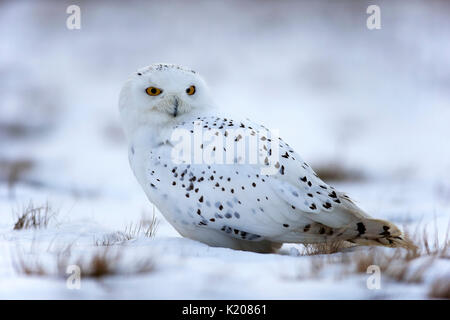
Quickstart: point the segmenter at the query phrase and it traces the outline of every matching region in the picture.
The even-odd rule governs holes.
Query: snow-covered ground
[[[209,299],[306,299],[427,298],[431,285],[438,279],[449,284],[450,259],[436,259],[419,282],[399,281],[382,274],[380,290],[369,290],[365,284],[369,274],[352,272],[352,266],[332,263],[319,267],[314,257],[296,255],[297,245],[285,245],[278,254],[265,255],[211,247],[179,236],[155,209],[160,223],[155,238],[150,238],[141,233],[132,239],[107,247],[110,252],[120,251],[120,258],[112,259],[116,274],[99,279],[82,277],[80,290],[67,289],[66,276],[57,270],[57,263],[66,248],[70,248],[70,262],[106,249],[95,244],[151,216],[154,209],[135,180],[128,165],[127,152],[118,120],[117,101],[120,87],[130,73],[140,67],[156,62],[170,62],[189,66],[198,71],[207,79],[223,112],[248,117],[274,129],[316,169],[336,164],[362,173],[365,179],[334,182],[334,186],[349,193],[367,212],[413,230],[417,225],[428,226],[428,236],[433,239],[437,230],[442,243],[450,220],[450,65],[450,36],[449,3],[442,1],[380,2],[383,29],[370,31],[366,27],[368,2],[256,1],[81,2],[81,30],[67,30],[66,24],[68,1],[5,1],[0,4],[0,244],[0,298],[13,299],[170,298]],[[58,213],[46,228],[13,230],[19,212],[31,201],[37,206],[47,203]],[[42,265],[46,275],[29,275],[19,272],[20,261],[33,265]],[[149,261],[153,267],[144,272],[138,268]]]

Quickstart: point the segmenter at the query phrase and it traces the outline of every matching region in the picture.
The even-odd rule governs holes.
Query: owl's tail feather
[[[367,218],[363,218],[358,222],[356,224],[356,228],[352,223],[352,227],[347,227],[335,229],[337,239],[346,241],[360,245],[373,246],[400,247],[413,250],[417,248],[415,244],[396,226],[394,224],[384,220]]]

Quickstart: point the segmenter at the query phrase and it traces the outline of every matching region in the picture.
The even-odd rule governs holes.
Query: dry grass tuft
[[[119,231],[104,235],[101,239],[95,239],[94,243],[96,247],[97,246],[112,246],[118,244],[122,244],[122,243],[131,239],[128,235],[123,232]]]
[[[311,244],[303,244],[303,250],[300,251],[301,255],[305,255],[309,256],[314,255],[331,254],[335,253],[340,252],[344,249],[354,246],[355,245],[348,243],[350,242],[342,241],[332,241],[334,242],[330,242]]]
[[[383,274],[396,281],[407,283],[419,283],[423,281],[424,274],[434,262],[434,257],[426,257],[416,263],[416,259],[425,257],[423,256],[418,256],[412,259],[410,254],[400,249],[396,249],[392,254],[378,248],[373,248],[366,252],[358,252],[352,256],[352,260],[354,267],[353,271],[357,273],[366,273],[369,266],[374,265],[378,266]]]
[[[431,285],[430,288],[428,295],[430,298],[443,299],[450,299],[450,278],[447,274],[447,276],[435,279]]]
[[[58,257],[58,269],[62,275],[67,270],[67,266],[72,265],[76,265],[80,267],[82,277],[95,278],[99,278],[112,275],[135,274],[148,273],[154,271],[155,268],[153,260],[149,258],[135,263],[131,265],[126,263],[127,270],[124,270],[119,267],[125,265],[123,255],[124,249],[116,250],[111,250],[108,246],[100,250],[97,250],[91,255],[72,260],[70,256],[65,255],[63,258]]]
[[[20,274],[24,274],[30,276],[49,276],[67,278],[67,274],[68,266],[76,265],[80,268],[81,274],[81,278],[100,278],[113,275],[135,274],[148,273],[155,270],[154,260],[149,258],[136,262],[134,260],[133,264],[125,263],[123,257],[123,249],[119,250],[112,250],[108,247],[97,250],[91,254],[78,257],[74,257],[71,247],[67,247],[56,252],[52,257],[54,258],[53,263],[46,267],[40,262],[36,256],[32,258],[25,259],[23,252],[17,251],[15,259],[13,259],[13,266],[16,272]],[[51,267],[53,264],[54,268]]]
[[[418,252],[414,252],[415,255],[423,255],[434,256],[440,258],[450,259],[450,241],[449,237],[450,231],[450,222],[449,222],[444,240],[443,239],[442,244],[439,240],[439,234],[437,226],[437,222],[435,220],[434,229],[434,236],[431,243],[429,240],[430,239],[425,225],[420,232],[417,228],[413,240],[419,244]]]
[[[87,277],[92,277],[96,278],[116,274],[115,267],[120,259],[120,253],[118,252],[110,254],[106,248],[105,250],[96,253],[92,256],[85,262],[81,262],[84,260],[81,260],[75,264],[83,266],[81,269],[82,271],[82,276]]]
[[[48,203],[38,207],[34,206],[32,202],[19,213],[17,212],[13,214],[17,217],[17,221],[14,225],[14,230],[30,229],[38,229],[47,227],[51,219],[55,217],[56,213],[51,208]]]
[[[71,252],[63,252],[57,255],[57,260],[58,272],[60,275],[64,275],[69,265],[76,265],[80,268],[82,277],[99,278],[110,275],[117,274],[116,267],[120,260],[121,256],[119,251],[112,251],[107,247],[102,250],[97,250],[94,254],[79,258],[71,262]]]
[[[129,240],[134,239],[142,235],[146,237],[153,238],[156,234],[159,223],[158,219],[156,217],[155,209],[153,209],[152,217],[148,218],[144,213],[139,223],[135,225],[131,224],[125,228],[124,236]]]
[[[332,265],[340,265],[345,268],[339,269],[340,276],[355,273],[366,273],[369,266],[375,265],[379,267],[382,274],[395,281],[406,283],[422,283],[425,274],[437,259],[448,259],[450,256],[450,243],[449,238],[450,224],[447,230],[446,235],[443,241],[439,241],[439,235],[437,229],[437,225],[435,222],[435,232],[431,241],[426,226],[421,228],[417,228],[412,237],[406,232],[407,236],[412,239],[417,246],[417,248],[407,250],[403,248],[391,249],[372,247],[365,250],[359,250],[355,252],[341,252],[344,249],[352,247],[344,242],[304,245],[305,249],[302,254],[316,256],[311,259],[311,268],[310,277],[317,277],[320,272],[327,264]],[[430,296],[443,297],[448,294],[449,280],[448,278],[439,282],[435,282],[430,290]],[[331,254],[340,252],[337,256]]]
[[[42,264],[39,260],[33,260],[25,259],[24,256],[23,252],[19,251],[19,249],[16,250],[18,250],[14,258],[12,258],[12,264],[14,269],[17,273],[22,274],[29,276],[37,275],[38,276],[44,276],[48,274],[46,270]]]
[[[149,238],[153,238],[156,234],[158,228],[159,222],[154,211],[153,212],[152,216],[149,218],[144,215],[141,220],[138,224],[131,224],[125,227],[124,232],[120,231],[105,235],[102,239],[95,240],[95,246],[112,246],[117,244],[121,244],[125,242],[130,240],[135,239],[142,235]]]
[[[156,234],[159,225],[159,221],[156,216],[155,207],[154,205],[153,208],[152,214],[150,218],[148,218],[144,211],[142,218],[140,222],[140,225],[145,228],[144,231],[144,235],[147,237],[153,238]]]

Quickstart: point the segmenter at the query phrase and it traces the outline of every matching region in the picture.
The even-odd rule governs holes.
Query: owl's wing
[[[266,178],[273,191],[293,209],[297,215],[299,223],[303,223],[305,218],[314,222],[313,228],[302,228],[293,232],[287,232],[279,238],[283,241],[293,241],[297,232],[299,241],[304,241],[307,231],[316,241],[318,235],[322,235],[324,239],[340,239],[362,244],[397,246],[411,247],[410,241],[404,241],[401,231],[394,225],[387,221],[373,219],[361,209],[344,193],[338,191],[321,180],[305,161],[286,143],[280,137],[268,138],[270,134],[269,130],[263,126],[252,123],[250,127],[257,132],[262,147],[257,147],[261,158],[267,157],[262,165],[276,169],[276,173],[267,175]],[[265,214],[272,215],[275,220],[280,220],[287,215],[274,209]],[[267,161],[273,154],[276,147],[279,154],[273,161]],[[289,220],[296,219],[289,215]]]
[[[279,161],[280,168],[277,174],[270,176],[269,180],[274,191],[290,205],[295,207],[300,214],[304,214],[312,220],[333,228],[340,228],[349,224],[355,221],[359,221],[363,218],[368,218],[369,216],[357,206],[354,203],[347,195],[330,186],[320,179],[317,175],[301,157],[284,142],[280,140],[280,148],[282,155]]]
[[[311,220],[322,223],[327,226],[335,228],[341,227],[353,221],[370,217],[356,206],[352,200],[345,194],[336,190],[321,180],[309,165],[288,144],[278,137],[270,138],[271,134],[269,130],[263,126],[259,126],[252,122],[249,126],[256,131],[259,138],[259,145],[258,150],[260,159],[269,159],[262,166],[266,166],[266,171],[271,172],[266,177],[274,192],[280,196],[289,206],[294,206],[300,215],[305,215]]]
[[[318,242],[330,239],[347,240],[363,244],[396,245],[403,240],[397,227],[386,221],[372,219],[352,202],[349,197],[323,182],[293,149],[281,139],[272,135],[267,128],[247,121],[235,121],[219,118],[210,120],[202,119],[204,128],[213,135],[219,132],[237,145],[245,140],[240,132],[232,129],[239,128],[248,132],[250,136],[257,138],[256,150],[258,163],[240,163],[241,159],[237,156],[233,159],[234,163],[207,165],[203,164],[181,165],[171,170],[174,174],[190,180],[181,182],[186,199],[185,205],[180,198],[181,211],[187,207],[196,224],[202,227],[223,231],[233,237],[246,240],[259,240],[266,239],[277,242]],[[230,146],[219,146],[214,142],[204,142],[200,147],[216,153],[223,149],[226,155],[230,154]],[[251,158],[252,146],[249,145],[245,159]],[[191,207],[193,196],[196,207]],[[180,188],[179,183],[173,188]]]

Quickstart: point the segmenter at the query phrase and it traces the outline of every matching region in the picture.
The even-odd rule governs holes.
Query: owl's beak
[[[176,117],[178,113],[178,111],[179,101],[177,97],[175,95],[174,100],[174,107],[173,116]]]

